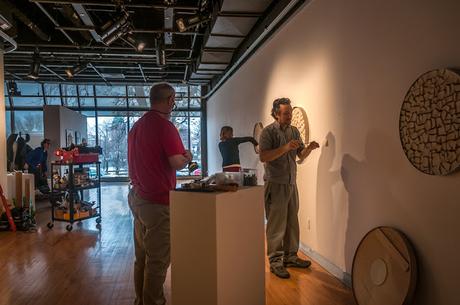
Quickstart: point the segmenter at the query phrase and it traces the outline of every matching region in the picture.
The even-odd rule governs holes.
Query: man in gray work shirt
[[[297,127],[291,126],[292,114],[291,102],[287,97],[274,100],[271,114],[275,121],[263,129],[259,140],[260,154],[260,160],[265,163],[265,208],[267,220],[266,232],[267,242],[267,253],[270,263],[270,271],[281,278],[289,278],[290,274],[285,267],[291,267],[308,268],[312,262],[301,259],[297,256],[299,245],[299,225],[298,218],[299,200],[296,182],[296,157],[304,159],[315,149],[319,147],[317,142],[312,141],[305,147]]]

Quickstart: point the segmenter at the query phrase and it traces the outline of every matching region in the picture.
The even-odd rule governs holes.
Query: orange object
[[[69,163],[73,162],[74,157],[79,155],[79,153],[78,148],[75,148],[69,151],[64,150],[60,148],[55,151],[55,155],[59,158],[61,162],[69,162]]]
[[[9,222],[11,231],[15,232],[16,230],[16,226],[12,217],[10,209],[6,199],[4,195],[2,188],[0,184],[0,195],[3,206]]]

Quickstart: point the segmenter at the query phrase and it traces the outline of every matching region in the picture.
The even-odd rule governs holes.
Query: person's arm
[[[284,145],[274,149],[269,150],[265,150],[261,149],[260,154],[260,158],[261,162],[269,162],[279,158],[280,157],[286,153],[292,150],[296,150],[300,147],[300,143],[296,140],[291,140],[291,141]]]
[[[191,153],[185,150],[181,139],[179,134],[177,130],[172,123],[166,126],[165,130],[161,134],[163,146],[165,153],[168,158],[168,162],[172,169],[176,170],[180,170],[184,168],[191,160]]]
[[[237,144],[247,143],[245,142],[250,142],[257,147],[258,143],[255,139],[256,138],[250,137],[234,137],[236,138],[232,138],[237,142]]]
[[[303,149],[298,155],[299,159],[303,160],[308,157],[311,152],[315,149],[319,148],[319,144],[317,142],[313,141],[311,142],[310,142],[308,146]]]
[[[183,169],[187,165],[189,161],[187,159],[184,155],[174,155],[170,157],[167,158],[172,169],[173,168],[175,170],[179,170]]]

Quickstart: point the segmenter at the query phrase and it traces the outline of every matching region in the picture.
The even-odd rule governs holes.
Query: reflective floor
[[[45,225],[50,221],[51,211],[48,203],[39,203],[37,212],[38,230],[34,233],[16,232],[0,232],[0,305],[132,305],[134,299],[133,274],[132,218],[127,203],[128,187],[126,183],[109,183],[102,186],[102,227],[99,231],[93,218],[74,225],[72,232],[66,232],[64,223],[56,222],[54,228],[50,230]],[[350,290],[314,263],[310,270],[291,270],[291,279],[283,280],[273,276],[266,267],[266,305],[351,305],[355,304]],[[170,280],[168,275],[165,289],[168,300],[170,296]]]

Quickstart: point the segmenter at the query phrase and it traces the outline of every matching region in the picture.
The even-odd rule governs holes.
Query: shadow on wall
[[[343,265],[344,257],[344,251],[345,235],[347,223],[347,201],[335,196],[337,188],[344,189],[341,183],[340,170],[332,170],[336,154],[336,138],[330,131],[326,137],[326,142],[322,145],[318,165],[316,211],[318,251],[326,258],[335,264]]]
[[[407,219],[403,208],[393,194],[391,188],[391,182],[393,178],[398,175],[398,167],[391,161],[391,157],[395,152],[399,152],[401,148],[398,142],[384,134],[375,130],[371,130],[367,135],[365,147],[365,159],[361,161],[348,154],[344,155],[342,161],[341,175],[345,188],[348,193],[348,221],[344,248],[346,268],[347,272],[351,272],[354,254],[360,241],[368,231],[377,226],[389,226],[401,229],[401,219]]]

